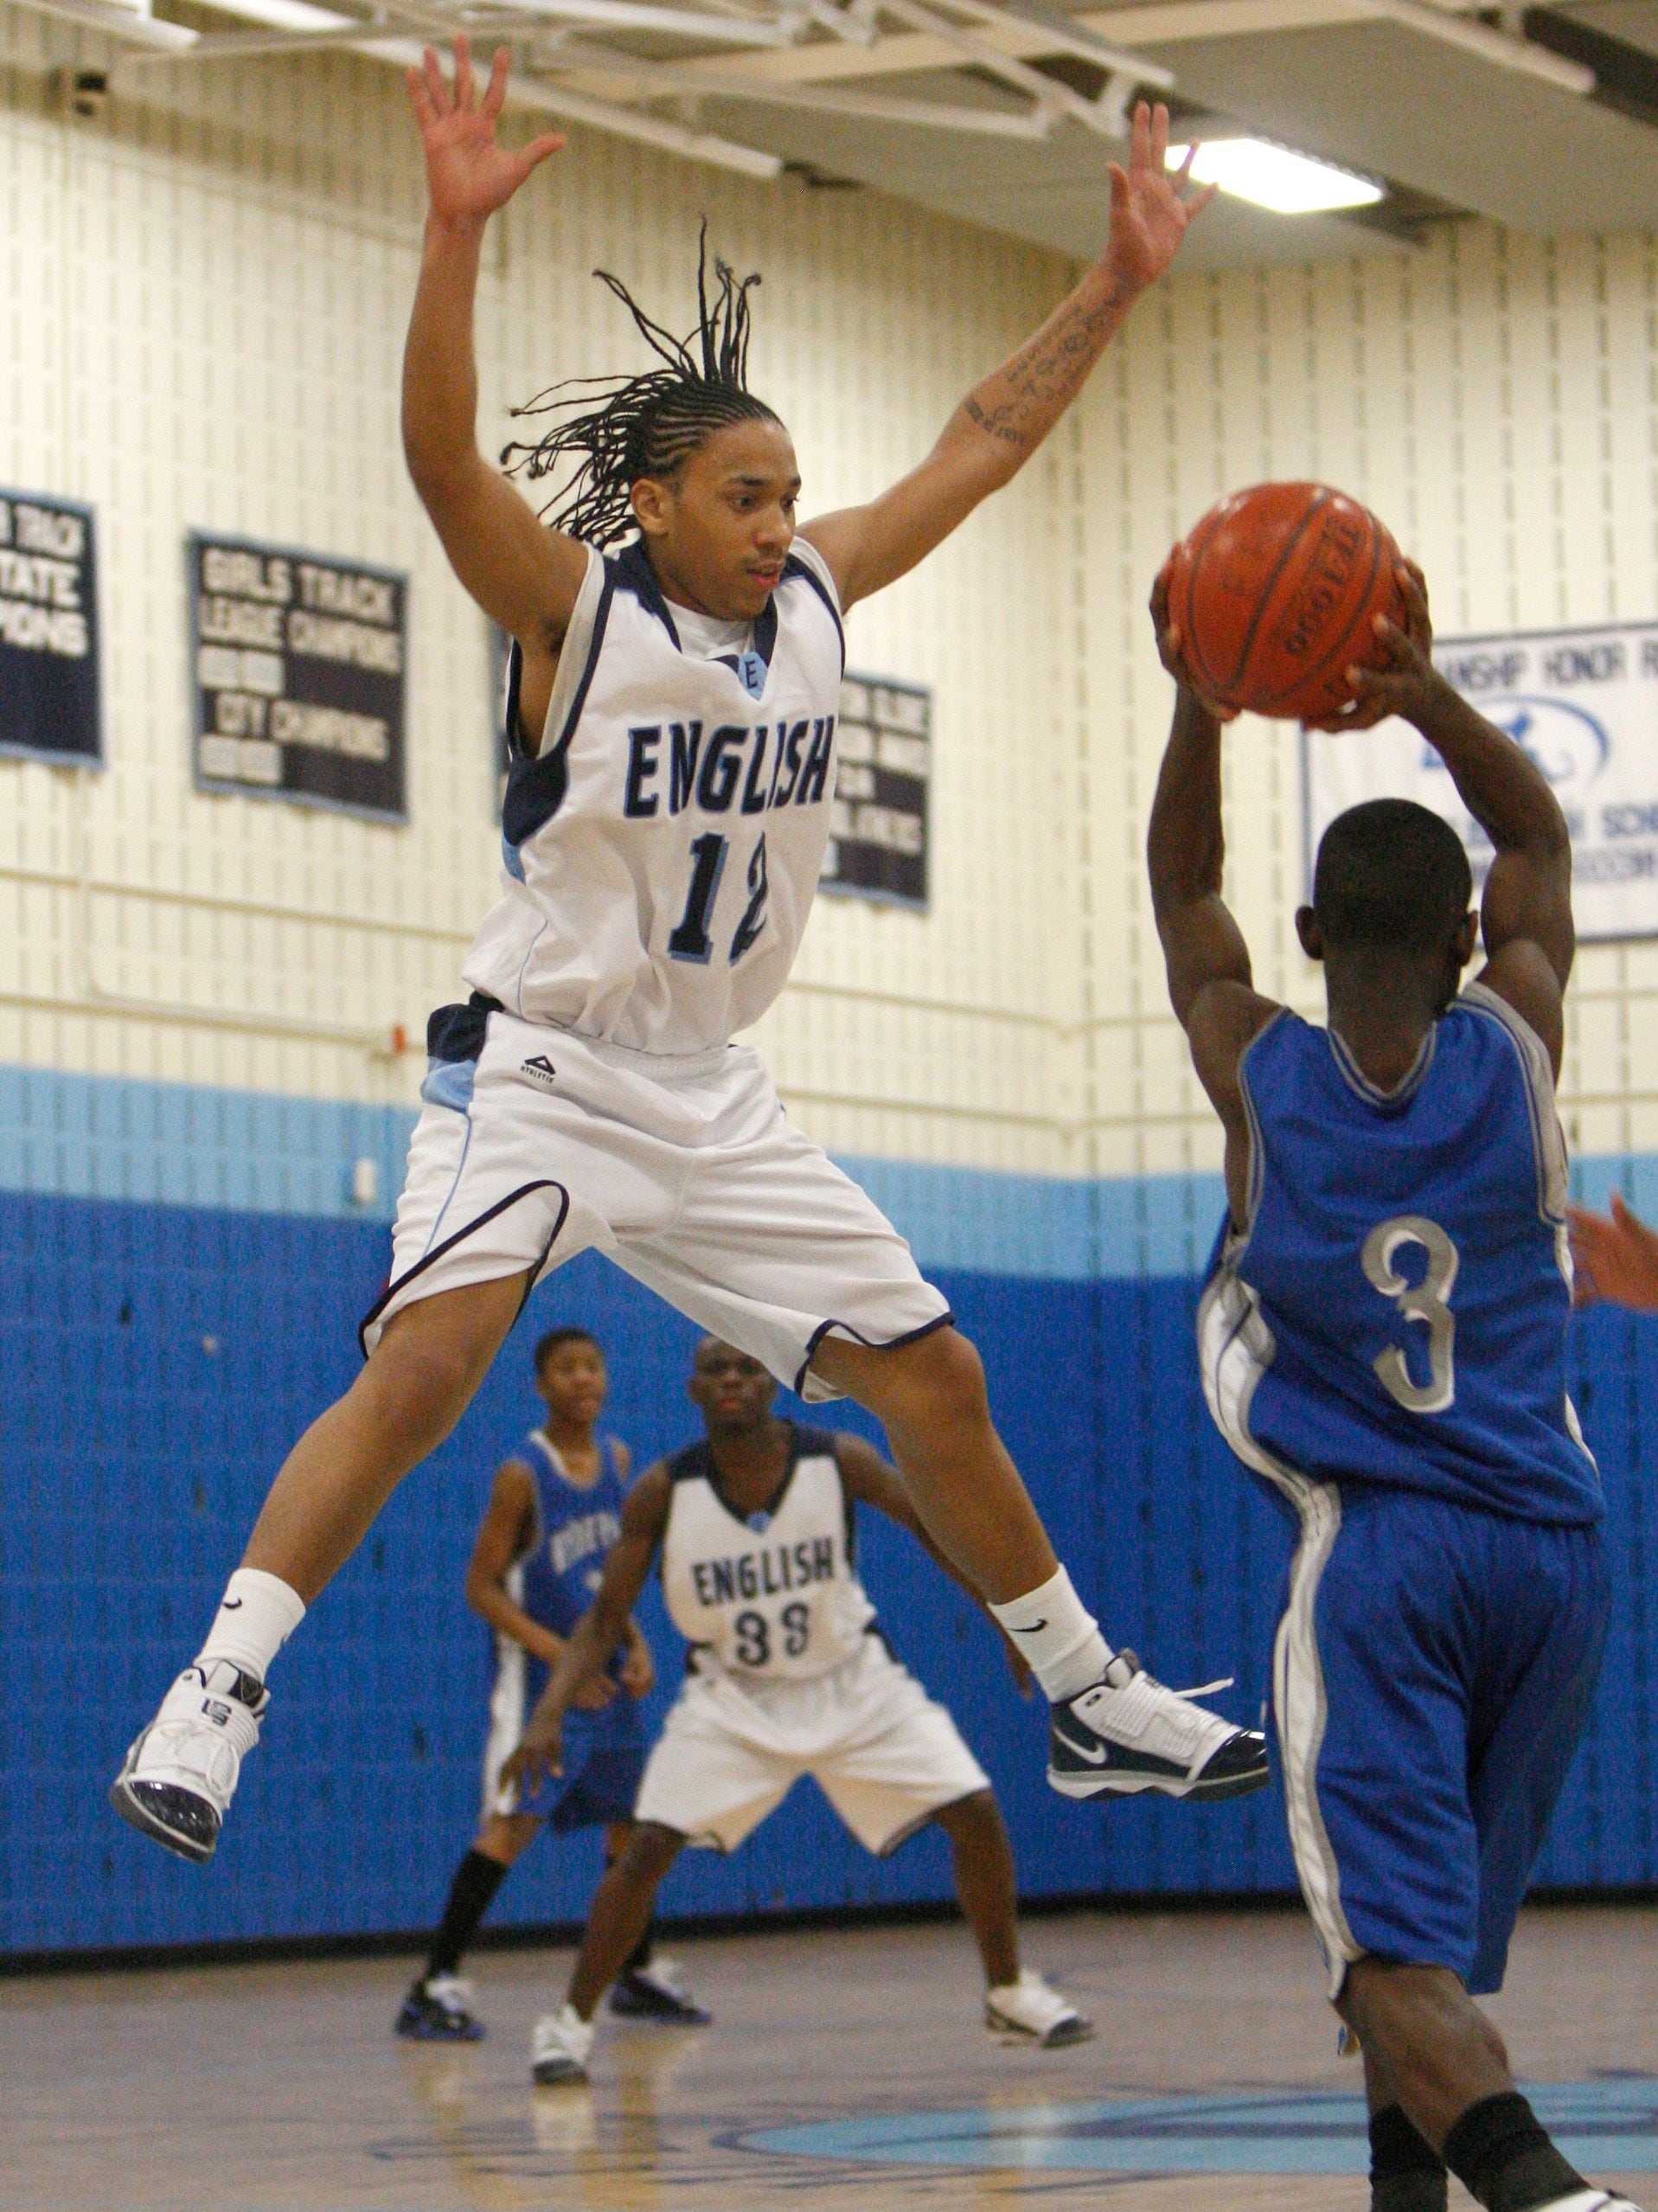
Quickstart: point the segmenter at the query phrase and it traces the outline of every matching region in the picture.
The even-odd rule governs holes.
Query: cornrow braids
[[[761,280],[756,272],[740,279],[716,257],[710,298],[706,221],[700,232],[697,324],[683,341],[645,314],[618,277],[602,269],[593,272],[621,302],[661,365],[630,376],[563,380],[513,412],[515,419],[543,415],[561,417],[535,442],[510,441],[500,456],[504,471],[533,480],[560,474],[561,488],[540,512],[551,525],[592,544],[605,546],[626,536],[635,527],[629,491],[640,476],[668,478],[718,429],[747,420],[778,420],[774,411],[746,388],[746,370],[751,325],[749,293]]]

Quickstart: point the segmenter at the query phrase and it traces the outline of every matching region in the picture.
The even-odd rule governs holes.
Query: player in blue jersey
[[[605,1557],[619,1535],[631,1461],[625,1444],[597,1430],[609,1379],[601,1347],[586,1329],[566,1325],[546,1333],[535,1347],[534,1371],[546,1419],[496,1471],[465,1578],[466,1601],[490,1625],[492,1667],[480,1831],[456,1872],[426,1964],[410,1988],[395,2024],[398,2034],[417,2040],[474,2041],[483,2035],[458,1965],[507,1873],[545,1824],[557,1835],[602,1825],[607,1864],[625,1847],[645,1754],[637,1703],[656,1679],[650,1647],[631,1616],[609,1668],[585,1683],[573,1697],[572,1755],[557,1786],[503,1791],[500,1772],[567,1639],[597,1592]],[[649,1927],[631,1952],[611,1994],[613,2011],[688,2024],[707,2023],[672,1962],[655,1957]]]
[[[1274,1658],[1274,1704],[1291,1841],[1302,1887],[1328,1959],[1331,1998],[1363,2051],[1371,2114],[1373,2212],[1444,2212],[1448,2168],[1490,2212],[1615,2212],[1554,2146],[1513,2081],[1501,2037],[1472,1998],[1500,1986],[1520,1902],[1587,1714],[1599,1667],[1609,1606],[1600,1482],[1566,1393],[1565,1342],[1571,1301],[1564,1144],[1553,1102],[1573,942],[1568,827],[1542,773],[1434,671],[1421,575],[1403,569],[1409,630],[1378,624],[1386,665],[1354,675],[1357,727],[1398,714],[1433,745],[1495,852],[1476,919],[1467,856],[1446,822],[1414,803],[1379,799],[1341,815],[1320,843],[1311,902],[1296,918],[1303,948],[1324,966],[1328,1025],[1314,1025],[1256,991],[1246,945],[1222,899],[1221,720],[1187,682],[1161,580],[1152,603],[1163,657],[1181,687],[1149,832],[1153,899],[1172,998],[1200,1080],[1225,1126],[1227,1214],[1198,1321],[1205,1393],[1225,1438],[1299,1528]],[[1487,959],[1475,983],[1461,984],[1481,931]]]

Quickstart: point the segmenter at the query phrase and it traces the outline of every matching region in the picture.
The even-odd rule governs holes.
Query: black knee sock
[[[443,1916],[432,1944],[423,1978],[454,1972],[509,1869],[498,1861],[474,1849],[464,1856],[454,1876]]]
[[[1396,2103],[1373,2114],[1368,2124],[1371,2156],[1372,2212],[1446,2212],[1448,2199],[1447,2166]]]
[[[1465,2111],[1453,2126],[1446,2141],[1445,2162],[1488,2212],[1529,2212],[1589,2185],[1557,2150],[1523,2095],[1512,2092],[1485,2098]]]

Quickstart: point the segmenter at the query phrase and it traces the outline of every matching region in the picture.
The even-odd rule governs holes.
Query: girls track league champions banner
[[[830,838],[820,880],[820,888],[925,908],[929,898],[928,805],[931,774],[931,693],[922,687],[848,672],[843,678],[836,741],[837,773]]]
[[[103,760],[94,518],[90,508],[51,495],[0,490],[0,751],[61,765],[99,765]]]
[[[406,577],[362,562],[194,532],[188,540],[195,784],[199,789],[288,798],[398,822],[406,820]]]
[[[1570,824],[1574,858],[1574,907],[1578,937],[1586,941],[1658,936],[1658,621],[1579,629],[1436,640],[1432,657],[1442,673],[1480,712],[1520,745],[1549,779]],[[1463,807],[1437,754],[1408,726],[1391,721],[1368,734],[1302,736],[1306,878],[1310,882],[1318,839],[1329,820],[1349,805],[1381,795],[1412,798],[1450,820],[1468,848],[1478,887],[1492,859],[1489,843]]]

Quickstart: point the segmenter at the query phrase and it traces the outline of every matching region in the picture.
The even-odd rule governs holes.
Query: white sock
[[[199,1663],[218,1658],[230,1661],[263,1683],[282,1644],[303,1619],[306,1608],[298,1595],[284,1580],[263,1570],[239,1568],[232,1576],[199,1657]]]
[[[1096,1622],[1078,1597],[1063,1565],[1048,1581],[1020,1598],[988,1607],[1030,1665],[1050,1702],[1062,1702],[1101,1680],[1113,1655]]]

